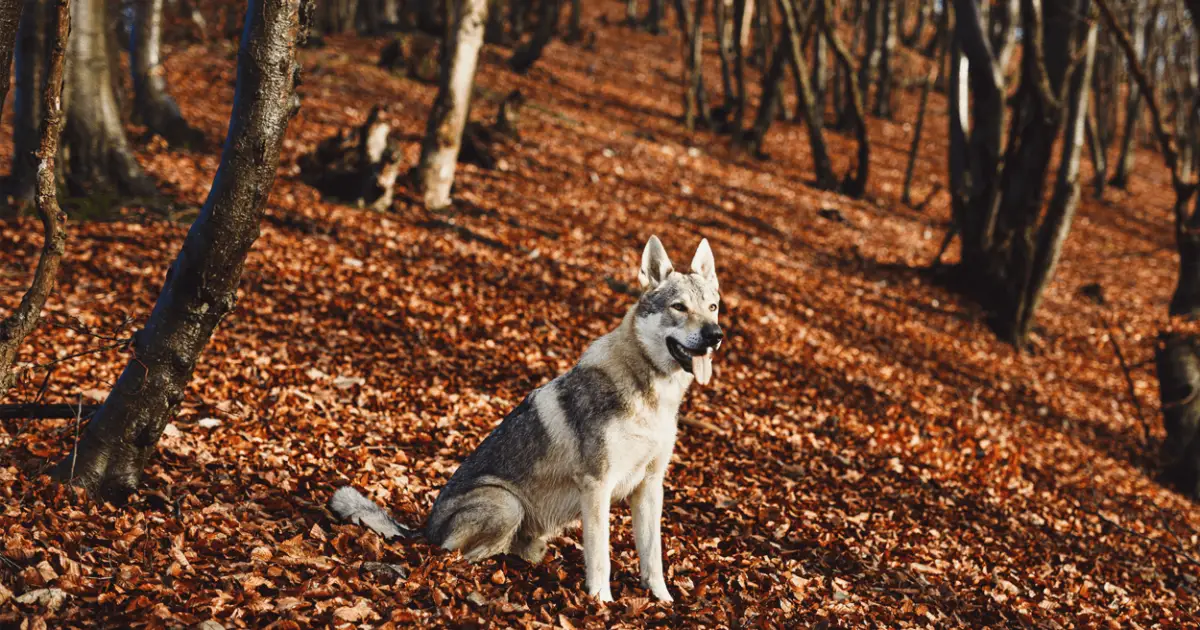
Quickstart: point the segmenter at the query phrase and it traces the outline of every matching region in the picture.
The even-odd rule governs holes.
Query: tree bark
[[[0,112],[3,111],[5,101],[9,90],[14,49],[23,6],[23,0],[0,0]]]
[[[735,100],[732,76],[732,59],[734,52],[733,38],[734,22],[732,18],[733,0],[713,0],[715,17],[715,25],[718,37],[718,52],[721,68],[723,92],[723,103],[721,109],[727,112],[731,111]]]
[[[1109,183],[1116,188],[1125,189],[1136,161],[1134,141],[1136,136],[1142,107],[1143,93],[1136,85],[1130,84],[1127,96],[1122,140],[1119,146],[1119,152],[1114,164],[1114,173]],[[1144,0],[1135,0],[1131,3],[1130,22],[1130,29],[1133,35],[1133,46],[1137,56],[1137,63],[1144,68],[1147,55],[1147,33],[1152,29],[1152,25],[1144,22],[1146,18],[1146,9]]]
[[[514,52],[509,62],[510,68],[519,74],[524,74],[530,70],[540,58],[556,31],[559,18],[562,0],[541,0],[539,18],[531,39]],[[468,3],[473,0],[463,0]]]
[[[63,172],[69,188],[76,196],[93,196],[100,194],[151,196],[155,194],[155,185],[145,174],[135,159],[128,143],[120,116],[120,110],[113,94],[114,76],[108,60],[109,32],[104,0],[76,0],[72,5],[73,32],[68,49],[66,80],[64,91],[66,121],[63,133]]]
[[[1003,136],[1006,125],[1005,86],[1003,74],[994,54],[976,0],[956,0],[954,45],[950,63],[951,75],[949,99],[949,175],[953,217],[962,242],[961,266],[966,270],[982,270],[989,266],[987,252],[991,249],[992,229],[998,209],[998,185],[1001,175]]]
[[[44,118],[40,127],[40,145],[37,153],[38,165],[36,207],[43,226],[44,242],[31,285],[16,310],[0,323],[0,399],[4,398],[18,376],[13,367],[20,346],[36,326],[45,303],[54,285],[65,249],[66,237],[66,216],[58,206],[54,165],[63,124],[62,97],[65,55],[70,27],[69,0],[59,0],[56,7],[55,29],[48,61],[46,87],[43,101],[46,105]]]
[[[914,134],[909,153],[905,174],[902,195],[902,203],[911,206],[911,186],[915,171],[915,164],[918,156],[923,127],[928,105],[929,95],[933,87],[939,80],[945,64],[945,55],[949,46],[944,45],[940,46],[941,54],[935,59],[934,66],[928,74],[922,87],[917,118],[914,127]]]
[[[783,17],[784,32],[780,37],[786,37],[787,49],[783,54],[787,56],[790,63],[794,68],[797,81],[798,101],[797,114],[803,118],[808,130],[810,151],[814,163],[816,186],[827,191],[837,188],[837,179],[832,166],[825,141],[822,120],[818,112],[821,106],[814,95],[808,77],[808,65],[803,55],[802,32],[796,0],[779,0],[780,11]],[[756,150],[761,138],[755,144]]]
[[[816,11],[820,26],[844,72],[846,90],[849,95],[847,112],[850,117],[849,121],[855,132],[858,146],[857,159],[853,178],[848,171],[842,182],[842,191],[849,196],[858,197],[865,193],[870,167],[870,142],[866,123],[863,96],[854,79],[853,64],[850,54],[838,37],[832,18],[833,14],[831,0],[822,0]]]
[[[174,99],[170,96],[160,52],[164,0],[136,0],[133,4],[133,25],[131,31],[130,54],[130,65],[133,79],[135,111],[150,131],[163,137],[170,146],[179,147],[201,146],[205,137],[187,123]]]
[[[865,45],[864,54],[858,72],[858,89],[865,102],[871,94],[870,90],[880,62],[882,45],[881,38],[884,28],[884,6],[887,0],[869,0],[865,20]]]
[[[449,57],[443,59],[440,86],[428,120],[417,175],[425,207],[432,210],[444,208],[452,203],[450,197],[463,130],[469,114],[471,93],[488,9],[486,0],[463,0],[456,28],[445,49]],[[548,0],[554,7],[554,22],[557,18],[558,0]],[[543,21],[548,20],[549,15],[543,15]],[[538,31],[545,27],[539,23]]]
[[[699,122],[711,128],[713,123],[711,112],[705,97],[702,69],[702,34],[701,27],[703,19],[704,0],[696,0],[694,12],[687,9],[687,0],[678,0],[677,6],[684,18],[685,24],[684,30],[686,87],[685,91],[684,114],[685,127],[689,132],[695,130]]]
[[[1094,23],[1085,30],[1083,38],[1083,58],[1072,79],[1059,168],[1052,198],[1046,208],[1041,224],[1037,229],[1036,244],[1015,312],[1013,327],[1018,341],[1027,338],[1036,312],[1049,279],[1053,275],[1078,205],[1080,190],[1080,156],[1085,138],[1097,33]],[[1088,1],[1079,2],[1079,15],[1087,15]]]
[[[895,20],[897,0],[882,0],[884,4],[882,12],[882,23],[881,44],[877,74],[874,115],[883,118],[890,118],[892,114],[891,96],[893,59],[897,40],[896,32],[898,27]]]
[[[990,307],[998,335],[1019,348],[1024,345],[1031,315],[1031,281],[1039,260],[1039,239],[1054,244],[1055,238],[1038,238],[1039,218],[1043,211],[1044,192],[1054,144],[1062,129],[1067,111],[1061,100],[1068,94],[1054,92],[1056,86],[1068,85],[1070,61],[1075,52],[1076,15],[1087,15],[1087,0],[1081,0],[1082,10],[1056,2],[1046,3],[1044,12],[1040,0],[1024,0],[1024,22],[1022,26],[1026,42],[1022,60],[1022,84],[1018,96],[1003,169],[1001,199],[993,236],[992,264],[978,271],[999,274],[989,290],[991,297],[1000,299]],[[1042,229],[1053,229],[1047,224],[1055,218],[1048,215],[1042,222]],[[1070,150],[1076,150],[1080,135],[1071,138]],[[984,281],[976,286],[988,286]]]
[[[13,111],[13,153],[7,193],[21,204],[34,201],[37,182],[37,153],[40,142],[39,126],[43,116],[43,101],[51,43],[48,34],[54,30],[53,13],[45,0],[27,0],[19,23],[15,53],[15,85]]]
[[[53,469],[54,478],[84,487],[93,496],[120,502],[133,492],[166,424],[182,400],[198,358],[221,320],[233,310],[246,257],[259,233],[259,226],[276,174],[282,140],[290,118],[295,114],[294,90],[300,73],[295,54],[312,12],[301,0],[250,0],[238,58],[238,77],[229,129],[220,164],[204,207],[189,231],[145,327],[135,334],[132,343],[133,358],[126,366],[111,393],[91,421],[77,447]]]

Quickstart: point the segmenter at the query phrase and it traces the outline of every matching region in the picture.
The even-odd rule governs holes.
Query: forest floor
[[[1200,507],[1158,484],[1155,452],[1162,437],[1151,357],[1175,277],[1168,178],[1158,156],[1143,153],[1128,192],[1110,189],[1101,203],[1087,192],[1026,354],[996,340],[973,305],[926,274],[947,224],[945,101],[934,94],[914,190],[920,210],[899,203],[918,91],[900,91],[894,121],[870,120],[873,149],[869,190],[861,201],[814,189],[804,128],[777,122],[761,160],[731,149],[728,137],[682,129],[681,49],[674,26],[658,37],[619,26],[624,4],[609,0],[586,9],[592,45],[553,44],[529,76],[509,72],[506,48],[485,48],[474,118],[488,121],[511,88],[527,95],[520,142],[502,149],[500,169],[460,168],[453,211],[432,216],[415,205],[408,190],[386,215],[327,203],[298,179],[297,157],[386,102],[413,164],[434,88],[374,67],[385,38],[328,38],[326,47],[303,51],[303,109],[291,124],[263,232],[247,264],[239,307],[218,330],[147,472],[144,490],[125,508],[90,503],[37,475],[70,448],[78,427],[74,419],[0,424],[0,626],[178,626],[214,619],[227,628],[378,624],[460,626],[866,627],[1193,627],[1200,622]],[[457,464],[528,391],[569,367],[590,340],[614,327],[629,304],[642,244],[658,234],[677,264],[685,264],[702,235],[713,243],[722,287],[726,338],[711,386],[692,388],[667,484],[663,541],[674,605],[654,604],[639,584],[627,507],[616,507],[613,526],[615,604],[601,607],[582,594],[583,566],[578,530],[565,533],[540,565],[505,557],[473,565],[418,540],[387,543],[360,527],[337,524],[323,507],[334,488],[353,483],[416,527]],[[48,372],[47,402],[98,402],[131,357],[100,336],[122,338],[144,320],[220,161],[217,152],[174,151],[142,142],[138,158],[180,208],[169,220],[131,207],[114,220],[74,222],[59,288],[21,360],[38,364],[93,351],[30,373],[8,402],[32,401]],[[223,137],[234,90],[234,42],[172,48],[166,67],[184,114],[216,143]],[[0,308],[15,307],[41,242],[35,219],[0,227]],[[839,173],[854,159],[852,136],[828,132]],[[1129,399],[1114,341],[1130,362],[1141,416]],[[370,561],[402,566],[406,579],[379,577],[363,569]],[[11,113],[0,126],[0,164],[10,163]],[[22,593],[61,588],[64,599],[30,603]],[[709,50],[708,89],[719,94],[719,71]],[[1080,292],[1092,282],[1102,287],[1103,305]]]

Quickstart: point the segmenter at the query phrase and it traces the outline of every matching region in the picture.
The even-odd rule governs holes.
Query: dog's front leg
[[[609,518],[612,489],[598,479],[590,479],[581,484],[581,515],[587,592],[602,602],[613,602],[609,581],[610,575]]]
[[[631,502],[631,507],[636,548],[639,558],[640,572],[642,584],[649,589],[656,599],[666,602],[673,601],[665,582],[662,557],[661,520],[663,504],[663,476],[659,474],[651,474],[635,489]]]

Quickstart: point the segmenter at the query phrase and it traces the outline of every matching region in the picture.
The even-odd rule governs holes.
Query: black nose
[[[723,332],[720,326],[716,324],[705,324],[701,330],[701,335],[704,341],[708,344],[713,345],[719,342],[723,339]]]

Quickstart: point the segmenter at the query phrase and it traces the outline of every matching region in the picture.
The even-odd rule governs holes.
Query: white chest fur
[[[618,501],[626,497],[648,477],[663,475],[670,460],[675,442],[677,425],[676,418],[681,401],[691,377],[686,374],[662,380],[657,389],[656,395],[639,401],[627,416],[609,426],[605,436],[605,447],[608,463],[607,469],[608,483],[613,488],[612,501]]]

